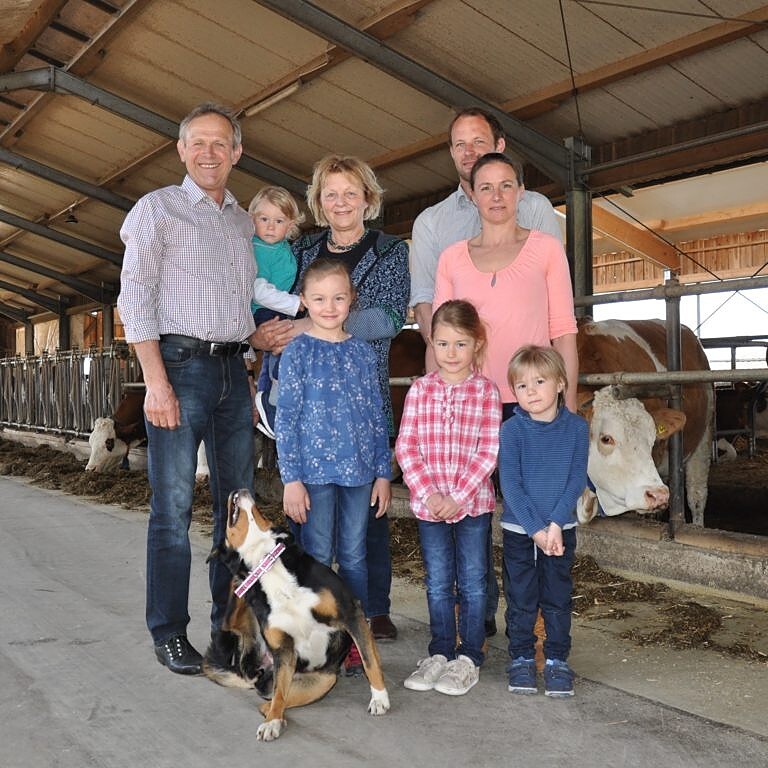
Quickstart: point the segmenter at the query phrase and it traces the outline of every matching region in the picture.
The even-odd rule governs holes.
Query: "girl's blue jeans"
[[[428,651],[430,655],[443,654],[449,661],[461,654],[468,656],[478,667],[484,662],[485,618],[487,579],[488,535],[492,514],[483,514],[476,517],[467,516],[455,523],[435,522],[417,520],[426,574],[427,597],[430,619],[431,640]],[[456,616],[457,594],[459,607],[458,628],[459,641],[457,646],[457,627]]]
[[[368,572],[366,562],[366,536],[372,487],[370,483],[362,486],[348,487],[331,484],[305,484],[310,500],[310,509],[307,513],[307,522],[300,526],[300,542],[305,551],[329,567],[335,558],[338,565],[338,573],[366,609],[368,600]]]

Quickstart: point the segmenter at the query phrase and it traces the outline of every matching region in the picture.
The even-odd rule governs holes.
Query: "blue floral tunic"
[[[282,355],[276,421],[276,436],[281,478],[286,483],[298,480],[311,484],[333,484],[351,487],[370,483],[376,478],[389,478],[391,473],[387,423],[378,380],[376,356],[368,343],[355,337],[333,343],[302,333],[289,343]]]

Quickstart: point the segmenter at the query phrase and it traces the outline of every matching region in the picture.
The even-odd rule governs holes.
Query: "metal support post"
[[[580,139],[571,137],[564,141],[569,153],[570,163],[568,188],[566,192],[566,248],[575,296],[590,296],[593,290],[592,271],[593,252],[592,243],[592,217],[591,213],[592,195],[585,182],[585,171],[591,159],[591,148]],[[577,309],[578,317],[587,314],[581,309]]]
[[[675,532],[685,524],[684,474],[683,467],[683,441],[682,432],[677,432],[668,439],[668,485],[670,490],[669,517],[670,535],[674,538]],[[680,371],[682,366],[681,353],[680,296],[667,295],[665,302],[666,317],[667,371]],[[673,384],[669,407],[682,411],[682,392],[680,384]],[[665,282],[666,287],[676,286],[678,281],[675,275]],[[704,521],[694,521],[694,523],[701,525]]]

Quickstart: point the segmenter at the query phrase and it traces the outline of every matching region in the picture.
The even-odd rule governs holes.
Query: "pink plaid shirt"
[[[449,494],[460,507],[458,517],[447,522],[456,522],[467,515],[474,516],[494,511],[497,504],[491,477],[497,461],[501,415],[501,402],[497,387],[487,378],[479,374],[473,374],[460,384],[446,384],[436,371],[413,382],[407,395],[396,445],[396,456],[410,491],[412,513],[422,520],[435,521],[425,504],[428,497],[435,493]]]

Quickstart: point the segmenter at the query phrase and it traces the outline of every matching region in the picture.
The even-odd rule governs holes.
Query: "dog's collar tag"
[[[234,590],[237,597],[242,598],[251,587],[266,573],[274,566],[277,561],[279,556],[285,549],[285,545],[280,541],[248,575],[242,583]]]

